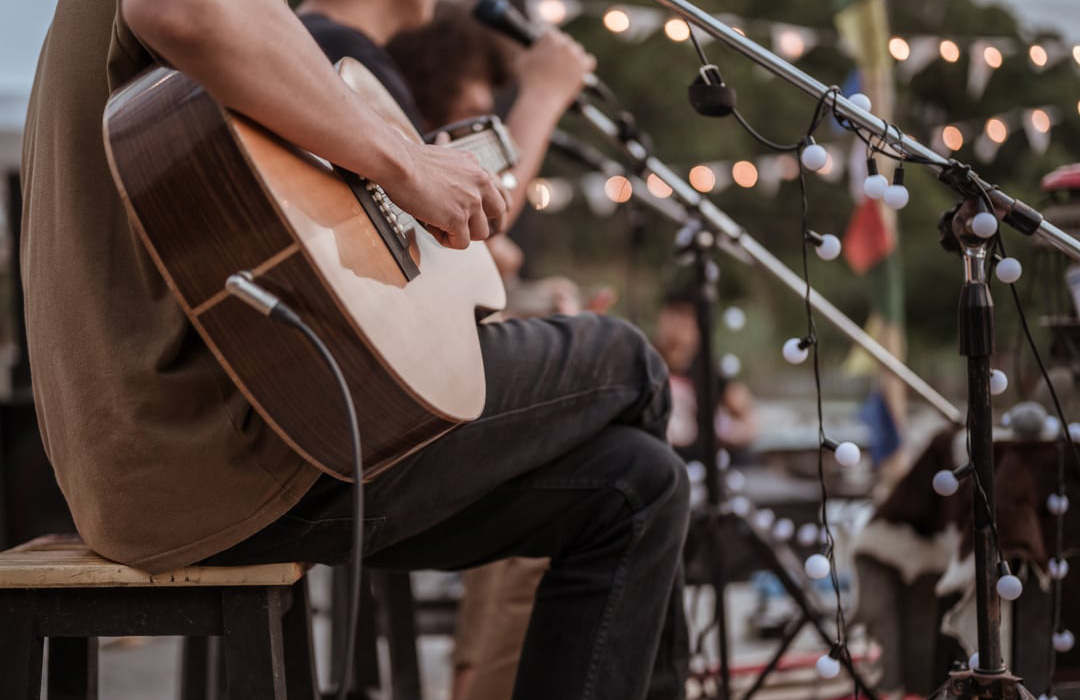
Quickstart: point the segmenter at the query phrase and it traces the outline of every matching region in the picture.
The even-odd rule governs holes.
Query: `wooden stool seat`
[[[97,638],[101,636],[187,636],[183,697],[204,700],[217,697],[217,674],[205,669],[193,673],[190,667],[213,665],[212,639],[220,638],[228,694],[232,699],[315,700],[319,697],[311,639],[311,610],[306,587],[307,564],[291,563],[236,567],[190,567],[155,575],[108,560],[91,551],[78,537],[49,535],[0,553],[0,690],[2,700],[38,699],[44,670],[51,699],[97,700]],[[43,640],[49,639],[48,668],[43,668]]]
[[[194,566],[155,575],[105,559],[92,551],[76,535],[48,535],[0,553],[0,588],[46,588],[220,586],[288,586],[297,582],[306,572],[306,565],[295,563],[272,564],[238,567],[210,567]]]

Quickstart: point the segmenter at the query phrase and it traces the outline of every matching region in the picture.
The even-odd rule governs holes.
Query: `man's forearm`
[[[507,126],[519,148],[520,158],[512,172],[519,181],[519,185],[512,194],[509,218],[513,222],[524,207],[526,199],[525,190],[528,183],[537,176],[541,168],[551,135],[563,111],[560,105],[554,103],[548,96],[523,88],[507,117]]]

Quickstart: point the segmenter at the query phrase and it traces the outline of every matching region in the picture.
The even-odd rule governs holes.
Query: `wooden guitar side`
[[[105,141],[113,173],[140,236],[198,332],[251,403],[291,447],[322,470],[344,477],[351,473],[349,434],[335,382],[301,335],[258,314],[223,290],[226,277],[240,270],[251,270],[259,284],[281,296],[318,332],[336,356],[348,380],[359,415],[364,446],[365,476],[369,478],[463,422],[477,417],[484,406],[485,383],[475,321],[477,309],[498,309],[506,298],[486,246],[473,245],[466,251],[445,250],[424,230],[414,231],[410,252],[422,274],[408,282],[350,189],[324,162],[294,148],[248,120],[227,112],[192,81],[177,72],[157,67],[112,96],[105,114]],[[367,71],[354,62],[345,70],[349,84],[363,92],[406,137],[418,138],[404,117]]]

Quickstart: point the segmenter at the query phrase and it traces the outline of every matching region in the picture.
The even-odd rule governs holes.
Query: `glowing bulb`
[[[739,517],[744,517],[748,515],[751,509],[751,505],[749,500],[742,496],[738,496],[730,500],[732,512]]]
[[[703,165],[699,165],[692,168],[689,173],[689,183],[698,191],[704,193],[710,192],[715,188],[716,182],[716,176],[714,172],[710,167]]]
[[[610,9],[603,15],[603,25],[610,31],[614,33],[623,33],[630,29],[630,17],[624,10],[616,9]]]
[[[858,107],[864,111],[870,112],[872,108],[872,103],[869,97],[862,93],[856,93],[847,98],[853,105]]]
[[[951,125],[945,127],[942,132],[942,140],[946,147],[953,151],[959,150],[964,145],[964,138],[962,132],[956,127]]]
[[[815,247],[815,251],[819,258],[826,261],[830,261],[834,260],[840,255],[842,248],[840,239],[832,234],[825,234],[822,238],[821,244]]]
[[[806,573],[811,579],[820,580],[829,576],[831,570],[831,566],[828,558],[821,554],[814,554],[807,558],[804,564],[804,569]]]
[[[783,348],[783,356],[785,360],[791,364],[795,365],[803,363],[809,357],[809,351],[808,347],[803,347],[803,340],[800,338],[791,338],[784,343]]]
[[[959,489],[959,481],[951,470],[941,470],[936,473],[933,478],[932,485],[934,491],[938,496],[947,497],[954,495]]]
[[[648,177],[646,182],[649,192],[655,196],[662,199],[671,196],[673,189],[653,172]]]
[[[835,678],[839,675],[841,668],[840,662],[828,654],[825,654],[818,658],[815,664],[816,671],[821,678],[826,679],[831,679]]]
[[[1048,563],[1048,573],[1051,579],[1056,580],[1062,580],[1068,575],[1069,567],[1067,560],[1059,558],[1051,558]]]
[[[536,210],[541,211],[549,207],[551,203],[552,195],[551,187],[548,181],[541,179],[536,179],[531,182],[528,187],[526,192],[527,198]]]
[[[1019,578],[1011,574],[1007,574],[999,578],[996,585],[997,594],[1004,600],[1009,601],[1015,601],[1022,595],[1023,589],[1023,585]]]
[[[1037,67],[1042,68],[1046,66],[1048,61],[1048,54],[1045,48],[1040,45],[1036,44],[1030,47],[1029,52],[1029,57],[1032,63]]]
[[[738,493],[744,490],[746,485],[746,476],[736,469],[726,474],[725,483],[729,490],[735,493]]]
[[[786,542],[791,539],[795,532],[795,526],[792,520],[784,518],[777,521],[774,526],[772,534],[775,539],[780,542]]]
[[[743,160],[735,163],[732,167],[732,177],[736,184],[745,188],[751,188],[755,186],[758,180],[758,171],[755,165],[749,161]]]
[[[1001,260],[997,265],[995,271],[998,280],[1006,284],[1012,284],[1018,281],[1022,274],[1022,266],[1019,261],[1012,257],[1008,257]]]
[[[828,161],[828,153],[823,146],[816,144],[812,144],[803,149],[801,156],[801,160],[804,167],[815,172],[824,168]]]
[[[1080,64],[1080,45],[1076,45],[1073,47],[1072,54],[1074,59],[1077,64]]]
[[[1049,415],[1045,418],[1044,433],[1052,435],[1058,435],[1061,430],[1061,423],[1057,416]]]
[[[998,227],[998,221],[995,215],[989,212],[979,212],[972,218],[970,226],[973,233],[980,238],[985,239],[991,238],[997,233]]]
[[[1034,109],[1030,116],[1033,127],[1041,133],[1046,133],[1050,131],[1051,127],[1051,121],[1047,112],[1042,109]]]
[[[668,38],[676,42],[682,42],[689,39],[691,30],[689,26],[683,19],[677,18],[672,18],[665,23],[664,31]]]
[[[996,396],[1003,394],[1008,389],[1008,377],[1003,371],[996,369],[992,369],[990,376],[990,391],[991,395]]]
[[[941,41],[939,47],[939,51],[942,58],[949,63],[954,63],[958,61],[960,57],[960,51],[958,45],[954,42],[948,39]]]
[[[1060,653],[1065,653],[1071,650],[1075,644],[1075,636],[1070,630],[1064,630],[1054,634],[1052,638],[1052,643],[1055,650]]]
[[[889,51],[893,58],[898,61],[903,61],[909,58],[911,52],[909,43],[901,37],[892,37],[888,44]]]
[[[856,466],[860,460],[861,456],[861,452],[858,446],[851,442],[842,442],[836,448],[834,453],[837,463],[844,467],[850,468]]]
[[[1069,501],[1068,496],[1061,494],[1050,494],[1047,499],[1047,508],[1050,513],[1056,516],[1064,515],[1068,511],[1069,505]]]
[[[884,194],[883,199],[886,205],[895,210],[903,209],[908,203],[910,199],[910,194],[906,187],[901,184],[892,184],[887,187]]]
[[[566,5],[562,0],[541,0],[537,6],[537,11],[539,16],[544,22],[555,25],[560,24],[566,20],[568,12]]]
[[[747,318],[745,313],[741,308],[735,307],[728,307],[723,314],[723,320],[725,325],[729,330],[736,331],[742,330],[746,326]]]
[[[762,509],[755,513],[753,520],[755,526],[763,530],[767,530],[772,527],[772,526],[775,521],[775,513],[770,509]]]
[[[864,180],[863,187],[863,192],[868,198],[876,200],[881,199],[884,195],[886,190],[890,184],[888,180],[884,175],[879,174],[870,175]]]
[[[626,203],[632,196],[633,190],[631,182],[625,177],[621,176],[613,176],[606,181],[604,187],[605,193],[612,202],[619,203]]]
[[[777,47],[779,53],[790,60],[796,59],[800,57],[804,54],[806,49],[805,42],[798,32],[789,29],[781,32],[778,38]]]
[[[819,528],[813,523],[805,523],[799,527],[796,536],[797,541],[801,546],[808,547],[812,546],[818,542],[819,536]]]
[[[1080,423],[1070,423],[1068,426],[1068,431],[1069,437],[1072,442],[1080,442]]]
[[[998,144],[1003,144],[1008,137],[1008,127],[1000,118],[992,118],[987,121],[985,128],[985,132],[990,140]]]
[[[983,59],[988,66],[994,69],[1000,68],[1003,64],[1003,56],[1001,52],[998,48],[991,46],[984,48],[983,55]]]
[[[724,377],[735,377],[741,370],[741,360],[735,355],[727,352],[721,359],[720,366],[721,372]]]

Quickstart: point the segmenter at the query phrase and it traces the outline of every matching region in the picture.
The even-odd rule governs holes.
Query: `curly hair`
[[[467,79],[481,79],[496,88],[504,86],[511,78],[507,67],[509,50],[504,40],[472,18],[467,7],[460,3],[443,0],[437,5],[432,23],[418,29],[399,33],[385,47],[397,64],[414,95],[418,107],[430,125],[439,126],[447,123],[455,101]]]

